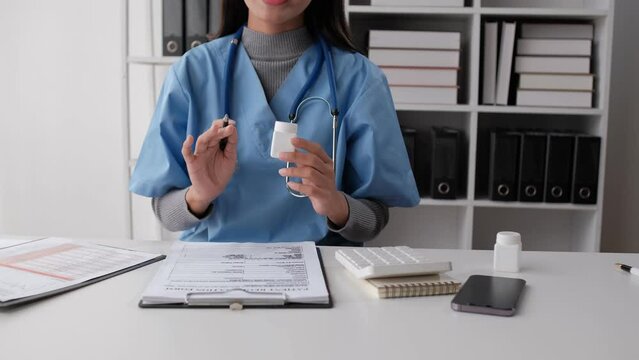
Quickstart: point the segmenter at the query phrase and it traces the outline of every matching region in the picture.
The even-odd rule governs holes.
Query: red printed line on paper
[[[13,264],[0,263],[0,267],[1,266],[9,268],[28,272],[36,274],[54,278],[62,280],[69,281],[73,280],[72,278],[60,275],[53,274],[35,270],[26,268],[20,266],[12,265]]]
[[[1,259],[0,260],[0,264],[11,264],[28,261],[34,260],[43,257],[49,256],[81,247],[75,244],[62,244],[55,246],[49,248],[37,250],[13,256]]]

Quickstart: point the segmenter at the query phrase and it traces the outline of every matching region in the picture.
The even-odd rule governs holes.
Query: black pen
[[[219,145],[220,150],[224,151],[228,141],[227,138],[224,138],[220,140]],[[223,128],[228,126],[229,122],[229,117],[226,113],[223,119]]]
[[[639,276],[639,270],[638,268],[623,264],[619,263],[616,263],[615,266],[620,269],[631,274]]]

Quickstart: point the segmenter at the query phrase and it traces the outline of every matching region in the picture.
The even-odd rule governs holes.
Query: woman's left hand
[[[282,152],[279,156],[280,160],[295,163],[297,167],[283,168],[279,170],[280,176],[302,178],[302,183],[289,181],[288,186],[293,190],[308,196],[316,213],[326,217],[338,227],[344,226],[349,216],[348,204],[342,192],[337,190],[335,183],[335,177],[332,160],[319,144],[300,138],[293,138],[292,143],[296,149],[302,149],[308,152]]]

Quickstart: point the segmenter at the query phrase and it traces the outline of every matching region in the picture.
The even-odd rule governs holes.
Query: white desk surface
[[[518,313],[510,318],[455,312],[450,309],[451,296],[442,296],[379,300],[368,296],[334,259],[332,247],[322,249],[334,305],[333,309],[247,309],[239,312],[222,309],[139,309],[137,304],[141,294],[158,267],[158,263],[69,293],[24,306],[0,312],[0,359],[92,359],[279,359],[536,359],[639,359],[637,332],[639,325],[639,277],[616,271],[612,264],[619,261],[639,265],[639,254],[567,253],[523,252],[523,270],[518,276],[528,281]],[[492,274],[492,251],[428,250],[433,260],[452,260],[454,271],[450,274],[464,281],[470,274]],[[123,241],[99,241],[104,244],[167,253],[170,243]]]

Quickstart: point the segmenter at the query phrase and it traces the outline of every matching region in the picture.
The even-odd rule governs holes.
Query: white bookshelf
[[[170,65],[177,61],[180,57],[156,56],[133,56],[128,58],[128,63],[131,64],[159,65]]]
[[[171,64],[177,61],[180,57],[168,57],[162,56],[161,14],[162,6],[162,0],[121,0],[124,14],[123,33],[123,81],[125,112],[123,118],[123,124],[127,141],[125,165],[129,175],[135,166],[142,143],[150,122],[163,80]],[[163,240],[176,238],[178,234],[169,232],[163,229],[157,221],[152,211],[150,199],[133,194],[127,192],[128,208],[124,210],[130,214],[131,221],[130,238],[137,240]]]
[[[608,102],[614,5],[614,0],[467,0],[464,8],[430,7],[370,7],[370,0],[345,0],[347,17],[357,46],[366,50],[368,29],[459,31],[462,35],[462,51],[460,105],[396,104],[400,123],[424,133],[432,126],[449,126],[464,130],[467,159],[465,197],[455,200],[441,200],[422,198],[418,207],[409,209],[391,209],[391,221],[382,234],[370,245],[394,245],[401,238],[405,244],[417,247],[479,249],[491,249],[496,231],[514,230],[522,233],[525,250],[581,251],[599,251],[600,241],[608,120]],[[595,24],[594,69],[597,78],[595,107],[586,109],[481,105],[480,100],[480,63],[482,22],[486,20],[587,21]],[[477,156],[488,145],[482,137],[487,128],[494,126],[513,126],[539,128],[558,127],[602,136],[598,203],[594,205],[506,202],[489,201],[481,189],[476,189],[476,173],[486,164]],[[161,0],[123,0],[125,15],[124,79],[126,112],[124,122],[129,142],[125,164],[131,170],[134,165],[164,76],[169,66],[178,58],[161,56]],[[176,237],[160,228],[152,213],[149,200],[130,194],[131,234],[134,239],[163,239]]]
[[[453,201],[423,198],[417,209],[391,209],[391,224],[371,245],[393,245],[397,238],[407,238],[411,246],[474,249],[491,249],[497,231],[514,230],[522,233],[525,249],[559,251],[599,251],[600,245],[606,142],[608,122],[608,102],[614,5],[614,0],[466,0],[464,8],[392,7],[370,6],[370,0],[350,0],[346,10],[355,43],[362,51],[367,49],[367,34],[370,29],[393,30],[460,31],[462,36],[462,68],[460,74],[460,105],[396,104],[401,125],[417,129],[418,133],[426,134],[430,127],[444,125],[463,130],[466,138],[467,157],[465,197]],[[595,33],[593,60],[597,78],[595,107],[591,108],[564,108],[481,105],[480,98],[481,31],[484,20],[546,21],[585,21],[594,23]],[[480,154],[488,148],[486,130],[492,127],[508,127],[575,130],[602,137],[598,204],[592,205],[509,202],[488,201],[487,190],[476,188],[476,174],[488,166],[487,159]],[[416,173],[424,172],[416,165]],[[421,161],[417,153],[416,161]]]

